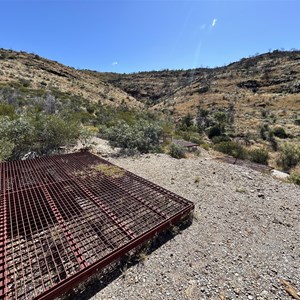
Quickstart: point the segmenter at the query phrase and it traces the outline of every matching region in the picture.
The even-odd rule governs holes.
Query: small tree
[[[209,116],[208,118],[209,113],[208,111],[202,108],[199,108],[197,114],[196,118],[198,129],[198,130],[201,134],[209,125],[210,123]]]
[[[13,147],[12,152],[10,156],[14,159],[19,159],[22,155],[28,151],[32,143],[33,132],[33,128],[28,119],[23,116],[18,119],[11,119],[5,115],[4,117],[0,117],[0,138],[10,143]]]
[[[268,124],[263,124],[259,129],[259,133],[261,138],[264,140],[266,140],[268,136],[269,128]]]

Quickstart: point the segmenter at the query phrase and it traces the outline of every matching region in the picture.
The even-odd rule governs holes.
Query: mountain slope
[[[176,119],[190,112],[194,117],[199,107],[207,109],[212,112],[234,107],[235,116],[235,132],[243,134],[248,131],[257,131],[258,127],[267,122],[273,126],[281,125],[290,133],[299,137],[299,127],[295,123],[300,117],[300,51],[275,51],[240,60],[227,66],[216,68],[203,68],[188,70],[167,70],[127,74],[107,73],[85,70],[77,70],[47,59],[42,58],[37,55],[0,49],[0,94],[6,86],[15,87],[19,90],[26,90],[27,98],[31,99],[31,91],[44,93],[49,90],[55,90],[64,94],[83,98],[93,102],[116,106],[126,103],[130,108],[156,110],[171,114]]]
[[[126,103],[128,107],[143,108],[142,104],[122,90],[86,72],[65,66],[57,62],[42,58],[37,55],[24,52],[16,52],[16,51],[0,49],[0,87],[11,86],[33,90],[45,91],[50,90],[57,90],[61,93],[74,96],[81,97],[90,101],[115,106]]]
[[[233,106],[235,110],[236,126],[237,131],[245,132],[247,128],[254,129],[267,118],[271,117],[275,124],[282,125],[296,135],[300,128],[294,125],[294,120],[300,117],[300,51],[272,51],[274,52],[247,58],[220,68],[171,71],[167,70],[155,72],[144,72],[126,75],[107,73],[98,74],[101,78],[122,89],[139,100],[149,105],[151,109],[160,110],[172,113],[176,118],[189,112],[195,115],[199,106],[213,111]]]

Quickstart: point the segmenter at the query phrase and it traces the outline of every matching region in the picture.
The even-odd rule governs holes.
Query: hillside
[[[282,125],[292,134],[298,134],[299,128],[294,125],[294,120],[299,117],[300,107],[300,51],[272,51],[274,52],[243,59],[224,67],[209,69],[180,70],[174,71],[167,70],[155,72],[144,72],[129,74],[97,73],[100,78],[125,91],[140,101],[147,104],[151,109],[169,112],[176,117],[182,116],[189,112],[195,115],[199,106],[213,111],[233,105],[235,110],[235,131],[242,133],[249,129],[256,129],[259,124],[271,118],[273,124]]]
[[[228,109],[228,107],[234,108],[234,127],[236,134],[243,135],[247,132],[257,133],[257,129],[266,122],[272,126],[280,125],[284,127],[286,131],[294,136],[299,136],[299,127],[294,123],[300,116],[300,51],[275,51],[240,60],[226,66],[215,68],[203,68],[188,70],[167,70],[127,74],[107,73],[85,70],[78,70],[63,65],[57,62],[42,58],[37,55],[9,50],[0,49],[0,96],[6,94],[7,99],[7,87],[15,94],[10,97],[19,97],[31,102],[34,97],[50,91],[59,92],[61,97],[76,97],[98,103],[115,106],[125,103],[129,108],[142,109],[146,106],[151,111],[161,111],[174,117],[175,120],[189,113],[195,116],[199,107],[207,109],[211,112]]]
[[[55,61],[43,58],[37,55],[24,52],[19,52],[8,50],[0,49],[0,94],[7,92],[7,88],[14,88],[16,97],[21,96],[27,99],[33,96],[39,96],[48,91],[57,91],[65,97],[73,96],[85,99],[93,102],[116,106],[122,103],[126,103],[128,107],[141,108],[144,106],[125,92],[100,79],[85,72],[69,67],[63,65]]]

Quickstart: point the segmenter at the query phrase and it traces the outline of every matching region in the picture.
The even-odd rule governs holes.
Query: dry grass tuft
[[[124,170],[118,167],[113,165],[99,164],[93,167],[97,171],[101,172],[106,176],[114,178],[119,178],[124,176],[125,172]]]

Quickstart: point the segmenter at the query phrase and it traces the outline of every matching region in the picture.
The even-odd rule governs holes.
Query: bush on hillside
[[[264,140],[266,140],[269,134],[269,128],[268,124],[263,124],[259,129],[259,133],[260,137]]]
[[[298,146],[286,143],[280,148],[280,154],[278,160],[277,158],[277,163],[283,170],[287,171],[294,167],[299,163],[300,163],[300,147]]]
[[[283,127],[275,127],[273,130],[274,135],[279,138],[284,139],[288,137],[288,135],[285,131]]]
[[[0,119],[0,138],[10,144],[10,146],[6,145],[5,147],[11,148],[13,144],[13,149],[11,150],[11,154],[8,156],[12,159],[18,159],[28,151],[32,143],[33,135],[33,127],[30,123],[29,120],[24,117],[20,117],[19,119],[12,119],[7,116],[2,116]]]
[[[247,155],[246,156],[246,151],[244,147],[237,143],[232,141],[227,141],[229,142],[222,142],[214,146],[214,149],[220,152],[227,154],[236,158],[237,159],[245,159]]]
[[[291,173],[289,179],[292,183],[294,183],[298,185],[300,185],[300,173],[295,171]]]
[[[161,127],[158,125],[145,120],[141,120],[132,126],[129,125],[125,122],[118,122],[118,124],[106,130],[106,137],[109,141],[111,145],[115,147],[119,147],[123,149],[133,149],[137,150],[142,153],[147,153],[151,151],[157,151],[159,147],[159,140],[161,133]]]
[[[209,139],[211,139],[217,136],[220,136],[221,134],[221,130],[218,126],[214,126],[214,127],[209,128],[207,132],[207,135]]]
[[[12,152],[14,148],[15,145],[11,142],[6,139],[0,138],[0,162],[3,161],[4,161],[9,158],[12,154]]]
[[[78,121],[70,119],[64,119],[58,115],[41,115],[37,122],[35,124],[34,134],[33,141],[37,152],[44,154],[48,154],[52,152],[61,146],[65,146],[71,144],[75,142],[79,136],[79,131],[80,127]]]
[[[171,157],[179,159],[182,158],[184,158],[186,155],[185,149],[182,147],[173,143],[170,146],[170,151],[169,153]]]
[[[97,127],[91,126],[81,126],[79,134],[79,139],[83,146],[88,147],[91,145],[92,141],[93,138],[96,137],[99,132],[99,130]]]
[[[215,136],[210,140],[215,144],[217,144],[223,142],[229,142],[231,140],[230,137],[229,137],[225,135],[221,135],[219,136]]]
[[[268,151],[265,149],[255,149],[253,150],[249,150],[248,152],[248,156],[250,160],[250,161],[261,164],[268,165],[269,155]]]

